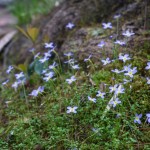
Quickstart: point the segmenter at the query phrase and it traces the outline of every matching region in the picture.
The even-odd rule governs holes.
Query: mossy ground
[[[16,150],[29,149],[46,149],[44,150],[53,149],[82,149],[80,150],[109,149],[143,149],[148,150],[150,145],[150,128],[147,122],[145,114],[149,112],[150,110],[149,100],[150,96],[149,86],[146,82],[145,78],[149,76],[150,72],[145,69],[146,63],[150,56],[149,54],[145,55],[146,50],[145,49],[139,54],[132,55],[132,59],[125,64],[132,64],[133,67],[137,65],[138,72],[134,77],[132,81],[124,85],[125,93],[120,95],[121,104],[118,104],[115,108],[111,108],[103,118],[103,115],[106,107],[113,94],[109,93],[108,86],[121,83],[125,75],[112,73],[111,70],[116,68],[121,69],[124,64],[118,60],[102,68],[101,63],[95,67],[92,63],[87,64],[88,68],[86,71],[81,68],[77,71],[68,68],[63,72],[58,69],[59,73],[56,76],[56,80],[44,83],[38,74],[34,73],[28,78],[28,82],[25,86],[27,96],[28,104],[26,104],[24,92],[21,86],[16,92],[11,88],[11,84],[1,87],[1,111],[0,132],[1,136],[0,145],[0,149],[12,149]],[[37,87],[41,84],[45,86],[44,92],[35,98],[28,96],[32,89]],[[106,95],[104,99],[98,98],[96,104],[88,100],[87,96],[95,97],[98,90],[106,92]],[[67,106],[78,106],[77,113],[75,114],[66,114]],[[140,114],[142,112],[143,116],[141,120],[142,124],[140,125],[134,123],[135,113]],[[75,75],[78,80],[70,85],[66,82],[66,78],[70,78],[71,75]]]

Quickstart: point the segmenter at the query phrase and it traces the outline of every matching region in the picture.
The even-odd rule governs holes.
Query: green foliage
[[[14,4],[12,4],[9,8],[16,17],[18,18],[19,24],[22,24],[29,23],[33,17],[34,16],[38,14],[43,14],[48,12],[53,8],[56,1],[57,0],[41,0],[43,1],[35,0],[15,0]]]
[[[44,57],[39,56],[32,61],[29,65],[22,64],[16,67],[18,69],[24,72],[27,81],[19,86],[15,91],[12,89],[12,85],[16,79],[13,72],[10,74],[10,82],[4,86],[1,86],[0,97],[2,105],[0,105],[1,118],[0,123],[0,134],[1,138],[0,143],[0,148],[5,149],[21,150],[24,149],[56,149],[61,150],[66,149],[93,150],[97,149],[112,150],[133,149],[139,148],[148,150],[149,146],[144,143],[150,143],[150,128],[145,115],[150,110],[149,99],[149,86],[146,81],[146,77],[150,76],[149,70],[145,70],[146,62],[148,62],[149,54],[146,52],[140,52],[132,57],[132,59],[125,62],[123,62],[117,59],[106,65],[101,66],[101,60],[99,64],[95,64],[89,59],[87,63],[83,62],[85,67],[78,70],[71,69],[73,64],[63,67],[57,53],[54,49],[52,52],[56,57],[52,60],[59,64],[50,70],[51,60],[41,64],[39,60]],[[117,95],[121,102],[115,107],[108,107],[111,99],[115,100],[114,93],[109,91],[109,87],[121,83],[125,89],[124,93]],[[117,68],[117,69],[122,70],[125,65],[130,65],[131,63],[134,68],[136,66],[138,71],[134,76],[128,83],[124,84],[123,79],[131,79],[122,72],[117,74],[110,71]],[[43,81],[44,74],[41,73],[46,69],[55,73],[54,79],[44,82]],[[34,29],[29,31],[27,35],[26,32],[22,31],[27,38],[30,35],[29,39],[34,41],[38,31]],[[31,91],[42,85],[45,87],[44,91],[36,96],[32,96]],[[136,114],[143,114],[140,125],[134,123],[135,115]],[[67,107],[77,106],[77,113],[67,113]],[[65,81],[73,75],[78,79],[69,84]],[[105,93],[105,98],[96,97],[98,90]],[[96,103],[88,99],[88,95],[92,98],[96,98]],[[146,43],[143,49],[148,47]],[[147,53],[146,61],[144,58],[146,54]],[[99,35],[94,33],[94,36]]]

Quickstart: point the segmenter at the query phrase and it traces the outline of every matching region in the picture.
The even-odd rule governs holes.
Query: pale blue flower
[[[76,65],[71,66],[72,68],[76,70],[80,69],[79,65],[78,64]]]
[[[122,16],[119,14],[115,15],[114,14],[114,19],[118,19]]]
[[[44,86],[39,86],[37,90],[41,93],[44,91]]]
[[[124,72],[128,72],[131,68],[131,64],[127,66],[124,66],[123,68]]]
[[[89,57],[84,59],[84,63],[85,62],[89,61],[92,56],[93,55],[89,55]]]
[[[45,69],[42,71],[42,75],[43,74],[47,73],[48,69]]]
[[[104,99],[104,95],[107,94],[100,91],[99,90],[97,95],[95,96],[100,97],[103,99]]]
[[[50,73],[46,73],[44,78],[42,79],[47,82],[48,81],[52,78],[53,78],[54,74],[54,72],[48,72]]]
[[[145,78],[147,79],[147,84],[150,84],[150,78],[149,77]]]
[[[69,22],[66,26],[66,28],[70,29],[74,28],[75,25],[73,23]]]
[[[147,62],[147,67],[146,65],[145,69],[148,70],[150,69],[150,62]]]
[[[24,77],[24,73],[22,72],[18,73],[20,74],[15,74],[15,76],[17,80]]]
[[[75,75],[74,77],[73,75],[70,79],[66,79],[66,83],[67,81],[69,85],[70,84],[75,81],[76,81]]]
[[[97,45],[99,48],[103,48],[105,46],[105,42],[103,41],[102,41]]]
[[[67,113],[77,113],[76,109],[79,107],[76,106],[72,107],[68,106],[67,109]]]
[[[113,72],[118,74],[124,72],[122,70],[120,71],[117,69],[113,69],[115,70],[110,70]]]
[[[47,61],[48,60],[50,59],[48,57],[44,57],[38,60],[42,63],[43,63]]]
[[[113,43],[123,46],[126,44],[125,42],[120,40],[117,40]]]
[[[44,52],[44,57],[47,58],[51,57],[52,56],[50,52],[46,52],[45,54]]]
[[[136,114],[135,116],[134,123],[142,124],[141,123],[140,117],[141,118],[142,118],[142,114],[138,114],[140,115]]]
[[[92,128],[92,131],[96,133],[100,136],[102,134],[98,133],[101,131],[100,130],[99,128]]]
[[[54,47],[54,43],[52,42],[48,43],[45,43],[45,48],[48,48],[53,49]]]
[[[37,57],[39,57],[40,53],[39,51],[34,57],[35,60]]]
[[[53,69],[57,66],[59,65],[55,62],[53,64],[49,66],[49,69]]]
[[[33,52],[31,53],[35,52],[35,48],[31,48],[30,50],[29,48],[29,52]]]
[[[38,93],[38,91],[37,90],[33,90],[29,95],[35,97],[37,97]]]
[[[127,62],[126,61],[131,59],[129,56],[129,54],[124,54],[126,55],[120,54],[119,55],[119,60],[122,60],[123,62]]]
[[[50,53],[55,52],[55,46],[53,49],[49,50],[48,49],[48,53],[52,54]]]
[[[128,83],[132,81],[133,80],[129,79],[131,80],[123,79],[124,83],[123,81],[124,84]]]
[[[13,66],[9,66],[7,70],[6,71],[7,75],[8,74],[12,71],[14,67]]]
[[[106,58],[106,60],[102,60],[100,61],[104,64],[102,65],[106,65],[110,63],[111,63],[111,62],[110,58]]]
[[[115,95],[117,95],[125,92],[124,91],[125,89],[121,86],[123,85],[118,85],[120,86],[116,87],[115,91]]]
[[[74,55],[73,54],[72,52],[67,52],[69,53],[64,53],[64,56],[70,57]]]
[[[150,123],[150,113],[148,113],[146,114],[148,123]]]
[[[96,103],[96,98],[92,98],[89,96],[88,95],[88,100],[93,102]]]
[[[113,85],[115,86],[110,86],[109,89],[110,89],[110,93],[114,92],[115,91],[116,91],[118,84]]]
[[[2,83],[3,86],[7,84],[9,81],[10,80],[7,80]]]
[[[129,76],[132,78],[133,78],[133,76],[137,71],[137,67],[132,68],[134,69],[130,69],[126,72],[128,73],[123,74]]]
[[[127,37],[130,37],[135,34],[135,32],[134,34],[131,30],[131,32],[128,30],[127,30],[121,34]]]
[[[113,107],[116,107],[116,105],[121,103],[121,102],[117,97],[116,99],[112,101],[111,100],[109,104],[113,105]]]
[[[74,65],[76,61],[73,59],[68,59],[70,60],[63,62],[66,63],[67,63],[71,65]]]
[[[12,84],[12,88],[16,89],[14,90],[16,91],[20,83],[20,80],[19,82],[17,81]]]
[[[112,25],[109,21],[108,23],[102,23],[104,29],[109,29],[107,28],[112,29]]]
[[[43,86],[39,86],[37,90],[33,90],[31,93],[30,95],[29,93],[30,96],[37,97],[40,92],[41,94],[44,90],[44,87]]]

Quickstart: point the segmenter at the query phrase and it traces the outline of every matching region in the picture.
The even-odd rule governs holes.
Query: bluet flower
[[[126,61],[131,59],[129,56],[129,54],[124,54],[126,55],[119,54],[119,60],[122,60],[123,62],[127,62]]]
[[[10,80],[6,80],[6,81],[2,83],[2,85],[6,85],[9,81]]]
[[[118,84],[113,85],[115,86],[110,86],[109,89],[110,89],[110,93],[114,92],[115,91],[116,91]]]
[[[106,65],[110,63],[111,63],[111,62],[110,58],[106,58],[106,60],[102,60],[100,61],[104,64],[102,65]]]
[[[17,80],[24,77],[24,73],[22,72],[18,73],[20,74],[15,74],[15,76]]]
[[[115,70],[110,70],[113,72],[118,74],[124,72],[122,70],[120,71],[117,69],[113,69]]]
[[[72,107],[68,106],[67,109],[67,113],[77,113],[76,109],[79,107],[76,106]]]
[[[93,55],[89,55],[89,57],[84,59],[84,63],[85,62],[89,61],[92,56]]]
[[[140,119],[142,116],[142,114],[138,114],[140,115],[136,114],[135,116],[134,123],[136,123],[141,124],[141,120]]]
[[[67,52],[69,53],[64,53],[64,56],[70,57],[74,55],[73,54],[72,52]]]
[[[109,29],[107,28],[112,29],[112,25],[109,21],[108,23],[102,23],[104,29]]]
[[[116,105],[121,103],[121,102],[117,97],[115,100],[111,101],[110,102],[111,105],[113,105],[113,107],[116,107]]]
[[[137,67],[132,68],[134,69],[130,69],[126,72],[128,73],[123,74],[129,76],[132,78],[133,78],[133,76],[137,71]]]
[[[131,64],[127,66],[125,66],[123,67],[123,71],[126,72],[128,72],[131,68]]]
[[[73,65],[72,68],[76,70],[80,69],[79,65]]]
[[[50,59],[48,57],[44,57],[38,60],[42,63],[43,63],[47,61],[48,60]]]
[[[105,42],[103,41],[102,41],[97,45],[99,48],[103,48],[105,46]]]
[[[70,59],[70,60],[63,62],[66,63],[67,63],[71,65],[75,65],[74,64],[76,61],[74,59]]]
[[[147,79],[147,84],[150,84],[150,78],[149,77],[145,78]]]
[[[145,69],[148,70],[150,69],[150,62],[147,62],[147,67],[146,65]]]
[[[37,57],[39,57],[40,53],[39,51],[34,57],[35,60]]]
[[[19,82],[17,81],[12,84],[12,88],[16,89],[14,90],[16,91],[20,83],[20,80]]]
[[[114,14],[114,19],[117,19],[121,17],[121,15],[119,14],[115,15]]]
[[[46,73],[44,78],[42,79],[47,82],[48,81],[54,76],[54,72],[48,72],[50,73]]]
[[[48,43],[45,43],[45,48],[48,48],[53,49],[54,47],[54,43],[52,42]]]
[[[96,98],[92,98],[89,96],[88,95],[88,100],[93,102],[96,103]]]
[[[100,91],[99,90],[97,95],[95,96],[100,97],[103,99],[104,99],[104,95],[107,93],[103,93]]]
[[[66,79],[66,80],[68,83],[69,84],[70,84],[75,81],[76,81],[75,75],[74,77],[73,75],[70,79]]]
[[[46,52],[45,54],[44,52],[44,57],[47,58],[52,56],[50,52]]]
[[[37,97],[38,94],[43,92],[44,91],[44,87],[43,86],[39,86],[37,90],[34,90],[30,93],[32,94],[28,94],[34,97]]]
[[[57,66],[58,66],[56,62],[53,63],[53,64],[49,66],[49,69],[53,69]]]
[[[124,41],[116,40],[114,43],[122,46],[126,44]]]
[[[121,34],[127,37],[130,37],[135,34],[135,32],[134,34],[131,30],[131,32],[128,30],[127,30]]]
[[[66,26],[66,28],[71,29],[75,26],[73,23],[69,22]]]
[[[13,66],[9,66],[7,70],[6,71],[7,75],[8,74],[12,71],[14,67]]]
[[[117,95],[125,92],[124,91],[125,89],[121,86],[123,85],[118,85],[120,86],[116,87],[115,91],[115,95]]]
[[[125,84],[132,81],[133,80],[129,79],[131,80],[123,79],[124,82],[123,83]]]
[[[31,48],[30,50],[29,48],[29,52],[33,52],[31,53],[35,52],[35,48]]]
[[[146,113],[148,123],[150,123],[150,113],[148,113],[147,115]]]

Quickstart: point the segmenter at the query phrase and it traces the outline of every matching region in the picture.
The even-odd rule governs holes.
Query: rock
[[[15,0],[0,0],[0,5],[7,5],[14,1]]]
[[[34,45],[22,36],[18,36],[18,38],[11,48],[10,47],[9,57],[13,58],[12,57],[14,53],[20,52],[18,55],[18,61],[16,58],[15,63],[22,63],[26,60],[26,56],[29,54],[28,49],[34,46],[37,52],[43,50],[43,44],[44,46],[43,40],[46,35],[49,39],[49,41],[53,41],[57,46],[57,51],[61,56],[63,61],[63,53],[67,51],[75,51],[79,59],[93,53],[93,57],[98,58],[94,60],[96,60],[104,53],[102,50],[98,49],[97,44],[103,39],[108,39],[109,36],[112,35],[116,38],[116,21],[112,19],[115,14],[121,13],[122,17],[120,18],[119,27],[119,33],[121,34],[122,30],[132,29],[136,32],[136,36],[140,36],[139,28],[143,28],[144,24],[144,20],[139,18],[143,18],[143,13],[141,13],[145,4],[142,0],[138,1],[134,0],[133,1],[127,0],[128,1],[120,0],[79,0],[67,0],[63,2],[50,13],[48,15],[42,16],[39,19],[32,23],[32,27],[38,27],[40,30],[40,34],[37,41]],[[113,23],[113,29],[111,32],[103,33],[101,25],[102,22],[108,22],[108,21]],[[105,49],[107,56],[111,55],[113,46],[111,40],[106,40],[107,46]],[[68,22],[71,22],[75,24],[75,29],[71,30],[66,29],[65,27]],[[149,7],[150,5],[148,2],[146,7]],[[123,38],[121,35],[119,38]],[[131,42],[133,41],[131,37]]]

